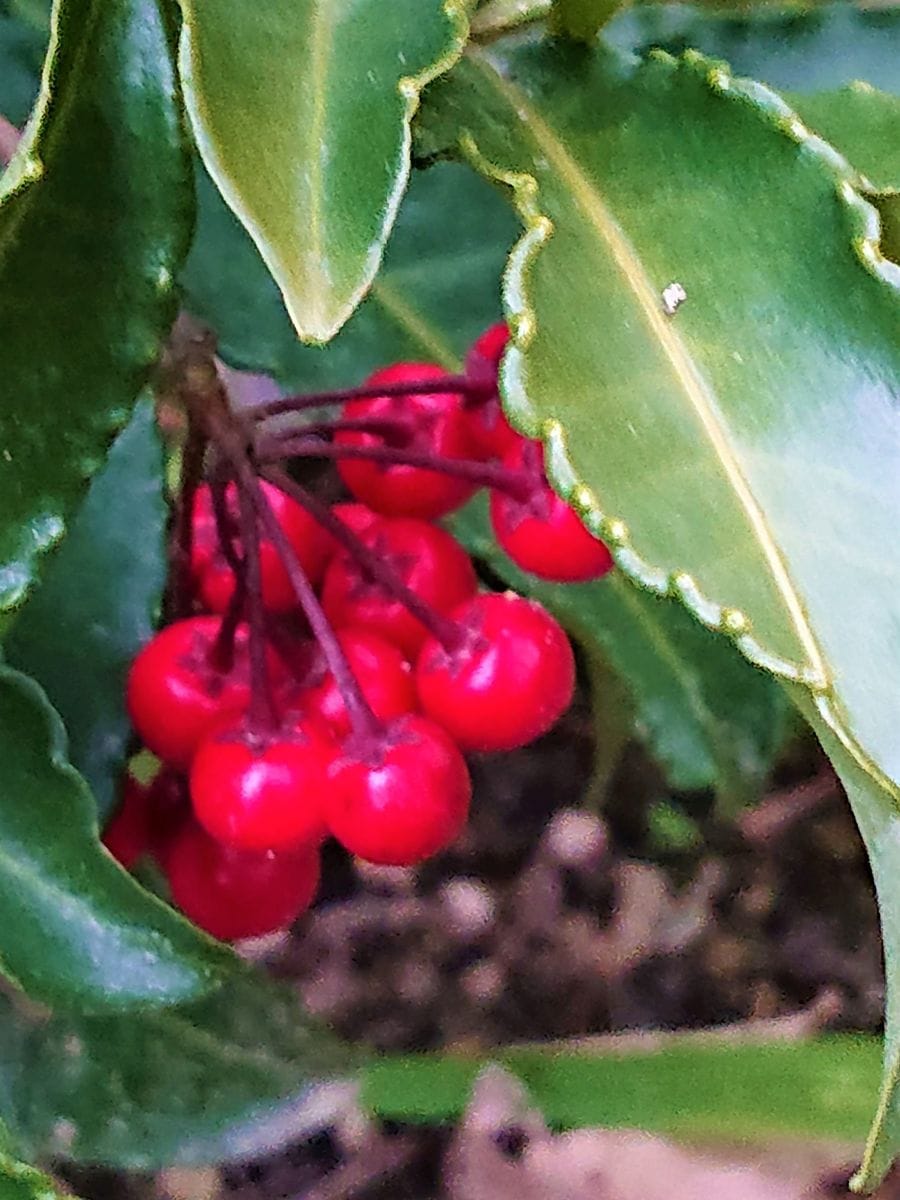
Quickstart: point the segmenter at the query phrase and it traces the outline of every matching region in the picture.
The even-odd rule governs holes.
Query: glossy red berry
[[[540,443],[518,437],[516,442],[503,458],[504,466],[528,474],[532,481],[529,498],[523,500],[504,492],[492,490],[490,501],[491,523],[498,543],[519,567],[543,579],[561,582],[572,582],[600,578],[612,568],[613,560],[605,544],[590,533],[570,506],[552,491],[543,473],[543,452]]]
[[[408,715],[390,723],[376,747],[356,748],[350,738],[330,769],[325,813],[331,832],[351,853],[374,863],[393,865],[413,865],[447,847],[458,836],[466,821],[471,795],[471,784],[466,764],[458,748],[444,730],[419,715]]]
[[[146,746],[167,764],[182,769],[187,768],[200,741],[211,728],[225,718],[242,713],[246,709],[250,695],[247,653],[248,629],[241,624],[236,631],[233,667],[225,673],[212,662],[212,652],[222,622],[215,616],[198,616],[174,623],[161,631],[142,649],[133,662],[127,682],[127,702],[133,725]]]
[[[470,443],[466,416],[462,410],[459,393],[438,393],[390,396],[350,401],[344,407],[344,419],[390,418],[407,424],[406,434],[400,437],[360,431],[340,431],[335,438],[336,445],[348,446],[399,446],[410,451],[433,454],[452,459],[470,458]],[[399,464],[384,464],[354,459],[342,459],[337,462],[341,477],[352,494],[379,513],[389,516],[406,516],[433,519],[447,514],[460,506],[473,494],[475,487],[466,481],[437,471]],[[372,385],[405,383],[414,381],[447,378],[447,372],[432,363],[399,363],[374,373],[367,382]]]
[[[222,553],[216,528],[211,489],[205,484],[198,489],[194,511],[194,543],[192,564],[203,604],[213,612],[224,613],[234,592],[234,575]],[[328,537],[303,507],[276,487],[262,480],[260,486],[271,505],[281,527],[309,577],[315,584],[321,580],[330,549]],[[296,606],[297,600],[284,566],[273,544],[263,536],[260,541],[260,565],[263,601],[271,612],[285,612]],[[236,488],[232,483],[225,493],[234,532],[238,531],[239,504]]]
[[[319,883],[319,856],[317,847],[305,846],[298,850],[278,853],[273,851],[251,852],[236,851],[212,839],[193,821],[178,833],[167,859],[166,871],[174,903],[189,919],[216,938],[228,941],[263,935],[289,926],[312,902]]]
[[[438,612],[447,613],[476,592],[477,578],[469,556],[446,531],[420,520],[398,518],[381,520],[361,538],[381,559],[392,566],[411,590]],[[335,627],[356,626],[371,630],[397,645],[411,659],[427,635],[427,631],[405,606],[370,577],[353,557],[345,552],[336,557],[327,570],[322,593],[323,607]]]
[[[465,402],[465,411],[469,430],[470,452],[473,457],[483,460],[502,458],[519,437],[506,420],[500,403],[498,385],[499,364],[509,339],[508,326],[502,322],[492,326],[476,340],[467,354],[465,368],[467,378],[485,388],[485,397]]]
[[[351,627],[337,632],[337,638],[365,698],[377,717],[385,721],[416,709],[416,693],[410,664],[395,644],[366,629]],[[309,712],[324,719],[334,734],[342,737],[350,732],[351,724],[340,691],[332,674],[328,671],[322,681],[306,693],[305,704]]]
[[[495,751],[510,750],[528,743],[551,728],[572,700],[575,676],[574,655],[565,631],[539,603],[508,593],[477,595],[452,613],[462,633],[459,645],[448,651],[433,638],[425,642],[416,665],[416,681],[423,712],[444,728],[463,750]]]
[[[353,533],[359,537],[366,533],[379,522],[382,518],[365,505],[357,502],[344,502],[331,506],[330,510],[331,516],[341,521]],[[328,563],[335,556],[343,551],[342,544],[332,535],[328,533]]]
[[[219,729],[200,745],[190,772],[190,791],[196,818],[212,837],[235,848],[247,850],[283,849],[320,842],[326,833],[322,808],[326,774],[337,748],[318,722],[306,719],[267,738],[250,734],[243,725],[232,725]]]

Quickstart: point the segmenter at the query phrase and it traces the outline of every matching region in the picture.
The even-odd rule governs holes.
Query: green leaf
[[[21,1162],[8,1155],[0,1153],[0,1194],[4,1200],[64,1200],[63,1195],[46,1175],[36,1169]]]
[[[302,339],[323,344],[344,324],[373,281],[408,178],[410,126],[423,86],[453,65],[466,41],[468,25],[464,6],[454,0],[394,0],[387,10],[381,0],[271,0],[264,7],[234,0],[200,4],[193,0],[180,0],[184,16],[180,56],[187,105],[201,156],[226,200],[252,236],[283,295],[293,323]]]
[[[505,357],[502,382],[507,405],[520,427],[546,439],[551,478],[593,529],[611,544],[621,568],[650,591],[678,596],[703,623],[730,636],[750,660],[814,695],[818,715],[874,787],[885,810],[900,806],[900,689],[900,561],[895,548],[900,519],[900,425],[896,401],[900,369],[900,269],[881,255],[878,213],[858,190],[858,175],[833,148],[816,138],[776,94],[690,52],[679,62],[660,52],[644,63],[527,39],[470,54],[448,82],[436,86],[424,125],[424,153],[452,146],[510,189],[526,231],[509,261],[505,296],[516,343]],[[676,280],[688,297],[675,313],[667,312],[664,291]]]
[[[642,53],[656,46],[677,54],[691,47],[730,63],[735,72],[752,76],[777,88],[807,92],[837,88],[861,79],[885,90],[900,94],[900,8],[862,8],[850,3],[826,3],[804,8],[784,8],[764,5],[731,12],[716,11],[701,5],[671,4],[642,5],[619,15],[604,30],[603,36],[617,49]]]
[[[4,496],[0,529],[0,610],[21,603],[34,577],[38,559],[62,538],[70,509],[81,496],[86,480],[101,466],[110,436],[124,424],[174,312],[173,280],[183,254],[191,216],[190,183],[166,21],[153,0],[59,0],[43,92],[34,121],[0,183],[0,326],[3,330],[3,379],[0,394],[0,490]]]
[[[167,509],[163,492],[162,455],[150,399],[143,400],[113,446],[103,469],[95,476],[63,546],[46,571],[43,584],[23,610],[5,641],[8,662],[38,680],[67,727],[70,761],[91,786],[102,821],[115,804],[131,729],[124,702],[126,674],[134,654],[150,638],[165,579],[165,535]]]
[[[893,796],[886,794],[856,760],[852,748],[847,748],[818,712],[816,706],[800,689],[793,688],[793,694],[798,706],[812,726],[840,776],[867,848],[878,898],[888,984],[884,1060],[884,1076],[876,1119],[870,1131],[862,1164],[854,1182],[854,1187],[866,1192],[873,1190],[883,1178],[897,1154],[900,1140],[900,996],[896,985],[900,964],[900,811]]]
[[[622,0],[555,0],[549,15],[549,29],[554,35],[567,37],[587,43],[591,42],[599,31],[622,5]]]
[[[763,1141],[792,1135],[857,1141],[864,1133],[879,1069],[879,1046],[875,1038],[841,1036],[805,1042],[719,1043],[688,1035],[648,1040],[647,1049],[597,1050],[569,1048],[564,1044],[507,1051],[493,1058],[525,1082],[535,1102],[550,1124],[560,1129],[596,1126],[634,1128],[689,1138]],[[381,1118],[414,1122],[448,1121],[462,1115],[474,1080],[486,1061],[460,1056],[422,1055],[383,1060],[366,1069],[362,1102]]]
[[[858,82],[837,90],[786,97],[809,127],[839,150],[862,175],[860,185],[864,191],[873,192],[900,188],[900,97],[878,90],[867,84]],[[898,34],[898,53],[900,53],[900,34]]]
[[[37,684],[5,666],[0,669],[0,762],[4,763],[0,791],[0,968],[33,998],[53,1005],[91,1010],[126,1010],[145,1005],[165,1005],[197,997],[220,983],[234,962],[230,954],[143,890],[99,845],[94,804],[83,781],[66,760],[65,731]]]
[[[787,705],[781,689],[773,679],[744,661],[735,648],[697,623],[676,603],[637,590],[616,571],[601,581],[574,585],[550,585],[518,570],[500,550],[490,531],[485,500],[480,496],[453,520],[453,531],[473,554],[485,561],[502,580],[521,593],[532,595],[548,607],[580,643],[609,663],[632,698],[639,732],[662,766],[672,787],[685,790],[715,788],[725,808],[733,809],[757,798],[783,740]]]
[[[138,1169],[151,1169],[174,1163],[219,1162],[273,1152],[278,1146],[328,1124],[336,1106],[347,1102],[347,1087],[327,1085],[355,1068],[356,1056],[306,1017],[293,990],[244,970],[222,988],[200,1003],[154,1012],[117,1017],[63,1018],[35,1022],[17,1011],[9,999],[0,999],[0,1046],[8,1084],[0,1093],[0,1112],[23,1147],[34,1156],[55,1156]]]
[[[328,348],[315,349],[299,344],[277,289],[249,238],[215,192],[205,173],[199,176],[199,216],[197,236],[183,275],[187,308],[218,331],[220,353],[232,366],[273,375],[286,389],[318,390],[350,385],[391,359],[431,359],[452,368],[459,367],[467,345],[499,315],[499,280],[506,254],[517,233],[516,221],[497,192],[466,167],[440,163],[427,171],[414,171],[382,269],[360,309]]]

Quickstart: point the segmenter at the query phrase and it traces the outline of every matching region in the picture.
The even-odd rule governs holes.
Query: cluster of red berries
[[[211,472],[181,500],[191,607],[164,627],[137,656],[130,671],[127,699],[135,731],[163,767],[148,787],[128,780],[123,806],[105,833],[106,844],[128,867],[143,853],[153,854],[166,873],[174,902],[198,924],[223,940],[258,935],[287,925],[311,903],[318,881],[320,845],[330,834],[353,854],[379,864],[413,865],[451,844],[465,824],[472,790],[464,752],[511,750],[545,733],[569,705],[574,685],[574,657],[564,630],[540,604],[511,593],[480,592],[474,566],[461,545],[435,521],[463,505],[479,486],[489,486],[492,525],[499,542],[520,567],[554,580],[597,578],[612,566],[609,553],[547,485],[539,444],[521,437],[505,422],[497,392],[497,372],[508,331],[497,325],[475,343],[461,378],[430,364],[399,364],[377,372],[345,399],[336,421],[309,420],[273,435],[264,431],[262,417],[311,409],[321,396],[280,402],[259,416],[255,435],[224,452],[210,431]],[[352,500],[327,506],[277,464],[311,457],[332,458]]]

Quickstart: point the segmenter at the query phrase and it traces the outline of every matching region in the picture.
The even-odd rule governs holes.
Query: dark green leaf
[[[0,182],[0,326],[3,330],[3,376],[0,397],[0,489],[4,498],[0,529],[0,610],[21,603],[34,577],[38,558],[62,538],[70,510],[83,492],[85,481],[101,466],[110,436],[125,423],[174,311],[173,281],[185,249],[191,214],[190,180],[165,17],[154,0],[59,0],[50,72],[54,83],[41,97],[38,119]]]
[[[432,94],[422,142],[426,154],[452,145],[493,178],[508,183],[526,231],[506,271],[506,300],[515,337],[502,369],[506,403],[520,427],[547,440],[550,475],[592,528],[613,546],[620,567],[650,590],[678,596],[703,623],[732,637],[749,659],[810,692],[819,717],[870,781],[886,823],[900,804],[900,688],[900,555],[900,420],[896,400],[900,378],[900,269],[881,254],[878,214],[860,192],[858,174],[833,148],[815,137],[776,94],[690,52],[680,62],[658,52],[646,64],[531,38],[473,53]],[[675,280],[687,294],[675,312],[664,295]],[[897,1001],[888,1002],[891,1045]]]
[[[67,1019],[59,1016],[38,1024],[19,1014],[8,1000],[0,1000],[0,1048],[10,1084],[0,1096],[0,1112],[30,1154],[148,1169],[176,1162],[215,1162],[269,1152],[309,1130],[328,1124],[333,1107],[347,1100],[346,1088],[325,1083],[349,1072],[355,1063],[350,1052],[309,1021],[292,990],[248,972],[237,976],[202,1003],[128,1016]]]
[[[677,54],[690,47],[727,61],[736,72],[748,75],[781,89],[807,92],[835,88],[861,79],[887,91],[900,92],[900,8],[863,8],[847,3],[827,3],[804,8],[779,9],[765,5],[732,13],[712,10],[708,7],[677,4],[642,5],[616,17],[604,31],[604,37],[618,49],[642,52],[656,46]]]
[[[494,1058],[523,1080],[550,1125],[566,1128],[597,1126],[635,1128],[690,1138],[718,1138],[760,1141],[799,1135],[855,1141],[863,1137],[879,1072],[879,1047],[875,1038],[834,1037],[808,1042],[771,1042],[766,1044],[716,1043],[679,1035],[659,1038],[645,1049],[602,1052],[556,1046],[508,1051]],[[363,1103],[382,1118],[414,1122],[446,1121],[458,1117],[464,1110],[473,1081],[486,1062],[464,1057],[425,1055],[383,1060],[366,1070]]]
[[[327,342],[348,318],[374,279],[409,173],[409,125],[424,85],[450,67],[464,47],[468,27],[464,6],[451,0],[395,0],[386,8],[382,0],[271,0],[263,7],[240,0],[219,0],[215,3],[180,0],[184,16],[180,61],[187,103],[200,153],[224,197],[252,236],[280,288],[297,331],[306,341]]]
[[[531,595],[545,604],[580,642],[610,664],[631,696],[640,733],[663,767],[672,786],[678,789],[714,788],[727,808],[756,799],[782,743],[787,705],[782,690],[773,679],[744,661],[732,645],[697,624],[679,604],[638,590],[618,572],[600,581],[575,585],[550,585],[519,571],[499,549],[491,534],[483,498],[478,498],[453,520],[453,530],[466,546],[517,592]]]
[[[163,1005],[197,997],[221,982],[233,961],[230,955],[142,889],[98,844],[94,803],[83,780],[67,762],[64,729],[36,683],[5,666],[0,669],[0,871],[0,968],[33,998],[56,1006],[103,1010],[124,1010],[147,1005]]]
[[[285,388],[314,390],[351,384],[392,359],[432,359],[452,368],[458,366],[466,347],[499,313],[499,280],[506,252],[516,237],[516,223],[500,196],[470,170],[453,164],[440,164],[427,171],[415,172],[402,206],[383,266],[366,300],[339,336],[324,350],[299,344],[276,287],[250,240],[217,195],[205,174],[199,176],[199,230],[183,276],[187,308],[218,331],[220,352],[231,365],[273,375]]]
[[[5,644],[8,662],[40,682],[69,732],[69,760],[91,786],[102,820],[113,807],[124,764],[130,727],[124,703],[125,678],[132,656],[150,638],[166,572],[164,535],[167,509],[163,493],[161,449],[155,426],[152,401],[141,401],[128,427],[118,437],[102,470],[96,475],[61,550],[48,566],[42,585],[19,616]]]
[[[787,97],[807,125],[816,133],[836,147],[863,176],[862,186],[867,192],[900,188],[900,97],[876,89],[867,84],[855,83],[838,90]],[[898,53],[900,53],[900,35],[898,35]]]

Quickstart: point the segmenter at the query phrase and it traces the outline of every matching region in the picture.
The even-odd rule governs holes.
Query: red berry
[[[167,764],[183,769],[187,768],[199,743],[209,730],[224,718],[242,713],[246,709],[250,695],[247,650],[248,628],[241,624],[236,630],[233,668],[224,673],[211,662],[212,651],[221,625],[220,617],[198,616],[174,623],[161,631],[142,649],[133,662],[127,682],[127,702],[133,724],[146,746]]]
[[[367,532],[382,519],[379,515],[363,504],[355,502],[343,502],[330,507],[331,516],[338,519],[359,537]],[[328,562],[343,550],[342,543],[328,533]]]
[[[377,747],[357,748],[350,738],[330,769],[325,813],[331,833],[353,854],[374,863],[393,865],[412,865],[448,846],[458,835],[466,821],[471,795],[471,784],[465,761],[453,741],[441,728],[419,715],[406,715],[390,723]]]
[[[180,832],[173,844],[167,860],[166,871],[174,903],[196,924],[215,937],[228,941],[263,935],[288,926],[312,903],[319,882],[319,857],[317,847],[307,847],[287,852],[241,852],[225,846],[210,837],[191,821]]]
[[[470,450],[466,416],[462,410],[459,393],[437,393],[352,400],[344,406],[343,417],[349,419],[387,418],[407,422],[408,434],[401,438],[360,431],[341,431],[335,437],[335,444],[347,446],[398,446],[417,453],[429,453],[452,459],[468,459]],[[475,487],[467,481],[436,471],[399,464],[384,464],[354,459],[338,460],[338,469],[345,484],[354,495],[379,513],[390,516],[406,516],[430,519],[442,516],[461,506],[474,493]],[[447,378],[447,372],[432,363],[398,363],[374,373],[367,382],[375,385]]]
[[[336,746],[318,723],[308,718],[267,738],[251,735],[243,725],[230,725],[216,731],[199,746],[190,774],[190,790],[196,818],[212,837],[232,847],[248,850],[283,849],[320,842],[326,833],[322,811],[326,772],[336,753]]]
[[[365,698],[378,718],[387,720],[415,710],[416,696],[410,664],[395,644],[365,629],[349,627],[338,632],[337,637]],[[340,691],[332,674],[328,672],[322,682],[306,693],[305,701],[307,710],[324,719],[337,737],[350,733],[351,725]]]
[[[590,533],[570,506],[552,491],[543,472],[543,451],[540,443],[517,437],[516,444],[504,455],[503,464],[509,468],[526,472],[534,480],[529,497],[523,500],[501,491],[492,490],[490,501],[491,523],[498,543],[519,567],[544,579],[561,582],[572,582],[600,578],[612,568],[613,560],[605,544]]]
[[[433,638],[424,644],[416,666],[416,680],[423,712],[445,729],[463,750],[500,751],[523,746],[549,729],[571,702],[574,688],[574,656],[565,631],[539,603],[508,593],[475,596],[452,613],[464,633],[459,645],[449,651]]]
[[[465,404],[465,410],[469,432],[471,454],[481,460],[502,458],[519,437],[508,423],[503,413],[498,393],[498,374],[500,361],[509,339],[508,325],[501,322],[491,327],[472,345],[466,358],[465,373],[468,379],[489,389],[485,399]]]
[[[130,870],[139,859],[150,850],[150,788],[140,783],[128,773],[124,779],[121,802],[104,829],[101,841],[108,851],[126,870]]]
[[[361,538],[379,557],[395,569],[410,590],[437,611],[447,613],[476,592],[477,582],[472,562],[460,545],[444,530],[419,520],[398,518],[380,521]],[[411,659],[427,635],[425,628],[404,606],[366,573],[349,553],[343,552],[334,559],[327,570],[322,595],[323,607],[336,627],[359,626],[379,634],[399,647]]]
[[[224,613],[233,594],[235,585],[234,576],[221,551],[215,523],[211,489],[204,484],[198,489],[194,511],[194,543],[192,563],[203,603],[213,612]],[[329,539],[315,520],[295,501],[273,485],[261,480],[261,487],[273,509],[280,525],[313,583],[320,582],[329,552]],[[297,600],[282,562],[273,544],[264,537],[260,541],[260,561],[263,601],[271,612],[284,612],[296,606]],[[235,533],[239,527],[239,503],[235,484],[230,484],[226,491],[226,500]],[[238,538],[237,549],[240,554],[240,542]]]

